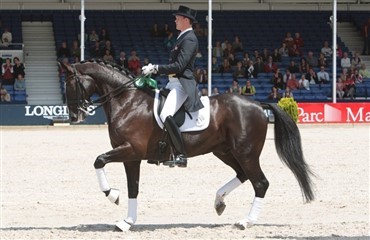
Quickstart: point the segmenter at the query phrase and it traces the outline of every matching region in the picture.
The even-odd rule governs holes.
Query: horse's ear
[[[61,61],[59,62],[58,60],[58,64],[59,68],[61,68],[67,71],[68,72],[72,73],[73,71],[72,66],[70,64],[66,64]]]

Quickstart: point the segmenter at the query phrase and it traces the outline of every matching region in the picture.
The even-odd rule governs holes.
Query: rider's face
[[[185,17],[178,15],[175,16],[176,29],[180,31],[182,31],[186,29],[187,28],[186,23],[187,19]]]

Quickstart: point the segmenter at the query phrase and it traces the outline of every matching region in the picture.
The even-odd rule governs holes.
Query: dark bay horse
[[[269,109],[273,111],[275,118],[275,145],[279,156],[282,161],[293,173],[299,183],[304,198],[308,202],[314,199],[314,193],[312,189],[311,172],[303,157],[299,130],[293,120],[275,104],[262,104],[237,95],[224,94],[210,97],[211,114],[209,127],[203,131],[183,133],[187,155],[191,157],[212,152],[217,157],[236,172],[236,176],[217,191],[215,202],[215,209],[220,216],[225,208],[224,198],[233,190],[249,179],[256,193],[250,210],[246,217],[235,224],[238,228],[243,229],[254,224],[258,218],[269,183],[260,167],[259,158],[265,142],[268,124],[268,120],[263,109]],[[122,231],[129,230],[136,220],[137,216],[137,198],[139,190],[140,167],[141,161],[146,159],[153,160],[161,156],[161,161],[168,160],[170,153],[169,149],[162,155],[158,154],[158,144],[164,131],[157,124],[153,115],[153,95],[143,90],[135,88],[133,84],[133,77],[123,70],[104,62],[90,61],[64,66],[67,70],[66,89],[67,101],[71,122],[79,122],[85,119],[91,95],[96,92],[102,97],[102,105],[106,115],[111,143],[113,149],[98,156],[94,164],[100,187],[111,202],[118,204],[119,198],[119,190],[109,187],[104,170],[105,164],[113,162],[123,162],[126,172],[128,192],[128,214],[127,218],[116,223],[116,227]]]

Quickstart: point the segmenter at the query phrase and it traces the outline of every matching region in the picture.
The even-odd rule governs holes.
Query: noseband
[[[77,72],[77,70],[75,64],[72,64],[73,73],[73,77],[75,81],[76,87],[76,99],[77,107],[78,111],[82,111],[86,114],[88,114],[103,106],[106,103],[123,92],[124,90],[129,89],[137,89],[135,88],[129,88],[127,87],[138,79],[134,78],[128,81],[114,89],[104,94],[98,98],[94,100],[88,99],[82,97],[81,98],[82,94],[88,95],[88,93],[81,80]],[[100,103],[93,109],[87,109],[91,106],[96,103]]]

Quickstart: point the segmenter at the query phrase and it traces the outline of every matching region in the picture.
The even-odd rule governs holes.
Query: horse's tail
[[[290,170],[292,171],[296,178],[299,183],[302,192],[307,202],[314,200],[314,194],[312,188],[313,184],[310,177],[314,175],[305,161],[302,150],[300,133],[298,128],[296,124],[287,113],[286,113],[276,104],[262,103],[263,108],[272,110],[274,114],[275,120],[274,132],[275,134],[275,145],[279,156],[282,162],[287,165]]]

